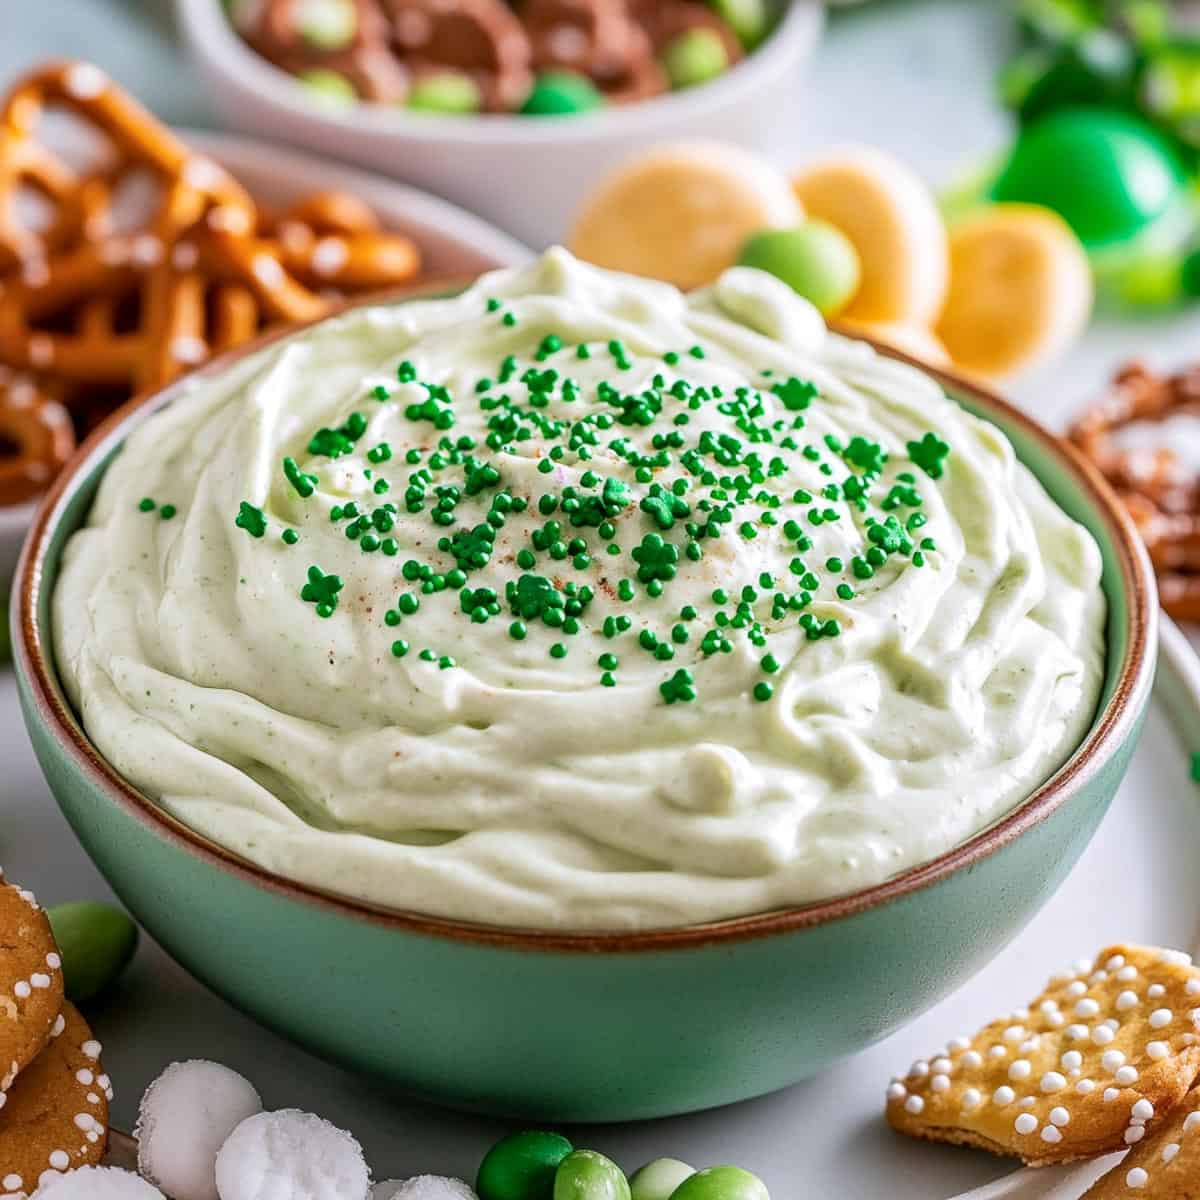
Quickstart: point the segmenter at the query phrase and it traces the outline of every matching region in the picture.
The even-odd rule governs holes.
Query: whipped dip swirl
[[[942,853],[1002,816],[1063,764],[1084,737],[1098,702],[1104,662],[1101,558],[1092,537],[1053,503],[998,429],[964,412],[927,376],[827,331],[814,309],[769,275],[737,268],[696,294],[587,267],[557,249],[527,268],[488,275],[460,297],[352,310],[185,385],[176,401],[137,428],[106,472],[88,524],[69,543],[52,605],[59,669],[90,737],[121,774],[196,831],[279,875],[388,907],[472,921],[540,928],[607,930],[683,925],[805,903],[872,884]]]

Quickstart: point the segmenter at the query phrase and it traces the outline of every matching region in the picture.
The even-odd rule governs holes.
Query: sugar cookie
[[[578,215],[568,245],[577,256],[602,267],[662,279],[686,290],[712,282],[723,270],[734,264],[747,237],[765,228],[792,227],[802,222],[802,211],[786,180],[772,165],[748,151],[724,143],[693,140],[658,146],[627,161],[603,182]]]
[[[931,1140],[973,1146],[1040,1165],[1096,1156],[1136,1144],[1180,1101],[1200,1073],[1200,971],[1180,952],[1118,945],[1054,978],[1029,1007],[992,1022],[972,1039],[959,1038],[930,1060],[916,1062],[904,1078],[894,1080],[887,1091],[887,1120],[897,1131]]]
[[[1018,371],[1061,352],[1082,333],[1090,317],[1094,290],[1090,264],[1081,244],[1061,217],[1043,208],[1006,203],[982,209],[955,225],[950,236],[951,275],[945,307],[934,329],[957,365],[979,375],[998,377]]]
[[[0,982],[0,1094],[8,1091],[21,1071],[33,1061],[46,1045],[63,1004],[63,978],[60,959],[48,919],[31,892],[3,883],[0,887]]]
[[[795,193],[809,217],[823,220],[841,230],[855,246],[861,263],[861,283],[845,314],[858,320],[930,325],[941,310],[947,287],[949,257],[945,227],[932,192],[913,171],[886,153],[870,147],[852,146],[834,151],[802,169],[792,180]]]
[[[108,1106],[113,1091],[100,1061],[101,1048],[81,1015],[66,1001],[60,1018],[55,1022],[48,1046],[18,1077],[0,1112],[0,1192],[1,1200],[21,1200],[43,1184],[80,1167],[98,1165],[104,1157],[108,1140]]]
[[[1167,1117],[1158,1124],[1153,1133],[1140,1139],[1126,1157],[1111,1171],[1100,1178],[1081,1200],[1131,1200],[1136,1196],[1148,1200],[1191,1200],[1200,1195],[1200,1088],[1194,1088]]]

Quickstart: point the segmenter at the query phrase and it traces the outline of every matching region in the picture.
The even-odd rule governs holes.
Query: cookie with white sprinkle
[[[1117,945],[1055,977],[1031,1005],[987,1025],[972,1039],[958,1038],[932,1060],[916,1062],[904,1078],[893,1080],[887,1092],[887,1119],[895,1129],[910,1136],[982,1148],[1036,1166],[1095,1156],[1136,1144],[1181,1101],[1200,1075],[1200,973],[1188,956],[1175,951]]]
[[[62,1008],[64,998],[62,966],[48,919],[30,892],[2,882],[3,876],[0,871],[0,1095],[8,1091],[21,1071],[38,1056],[49,1040],[52,1027]]]
[[[45,1050],[18,1078],[0,1108],[0,1200],[25,1200],[42,1184],[80,1167],[100,1164],[107,1150],[109,1102],[112,1096],[111,1084],[100,1062],[101,1047],[78,1011],[66,1001]]]
[[[1096,1182],[1081,1200],[1200,1200],[1200,1086],[1187,1094],[1178,1106],[1111,1171]]]

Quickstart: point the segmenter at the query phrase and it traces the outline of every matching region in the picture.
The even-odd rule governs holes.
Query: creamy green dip
[[[1096,543],[1045,494],[997,429],[964,413],[928,377],[827,332],[814,310],[771,276],[739,268],[697,295],[594,269],[557,249],[529,268],[492,274],[458,298],[358,310],[303,332],[202,380],[136,431],[106,473],[88,525],[68,545],[52,608],[61,674],[91,738],[124,776],[201,834],[281,875],[382,905],[474,921],[550,928],[623,929],[702,922],[816,900],[865,886],[942,853],[1004,814],[1067,760],[1091,722],[1102,681],[1104,608]]]

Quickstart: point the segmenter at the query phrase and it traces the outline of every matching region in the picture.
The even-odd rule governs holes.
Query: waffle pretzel
[[[40,394],[30,379],[19,376],[0,383],[0,506],[21,503],[31,499],[44,490],[75,448],[75,436],[69,414],[62,405]]]
[[[1119,435],[1133,425],[1162,422],[1179,415],[1200,412],[1200,368],[1195,367],[1170,375],[1158,375],[1141,362],[1133,362],[1120,369],[1107,392],[1073,425],[1068,436],[1094,462],[1116,490],[1140,531],[1158,575],[1161,604],[1172,616],[1185,620],[1200,620],[1200,481],[1184,467],[1175,451],[1166,445],[1150,450],[1126,447]]]

